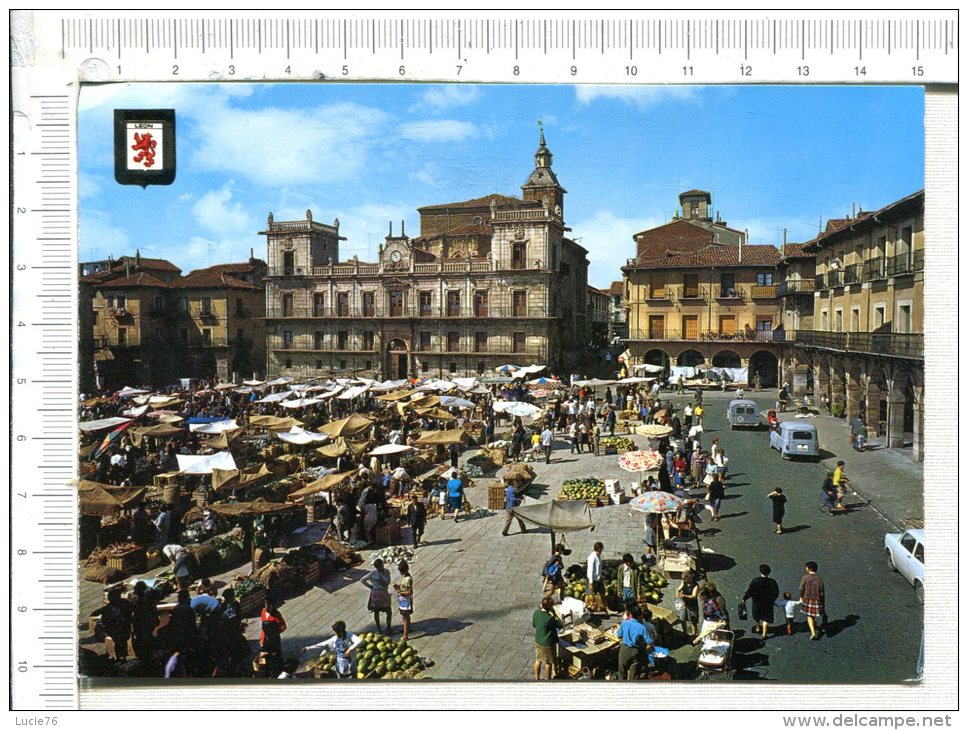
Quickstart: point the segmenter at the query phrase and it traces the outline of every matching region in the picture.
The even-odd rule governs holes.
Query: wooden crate
[[[317,502],[310,504],[305,504],[306,510],[307,521],[311,522],[324,520],[329,506],[326,502]]]
[[[310,587],[319,583],[321,578],[321,563],[317,560],[312,560],[307,565],[306,570],[303,576],[305,586]]]
[[[239,599],[240,604],[241,616],[248,618],[255,617],[260,615],[267,595],[265,588],[259,588]]]
[[[208,493],[206,488],[202,487],[195,490],[192,494],[192,500],[197,506],[201,508],[205,507],[207,503]]]
[[[140,547],[119,555],[106,557],[106,565],[113,568],[129,573],[133,571],[142,569],[146,563],[146,548]]]
[[[384,546],[389,546],[398,543],[400,539],[401,527],[399,520],[390,520],[376,530],[376,544]]]
[[[489,510],[504,510],[506,504],[505,497],[506,485],[502,484],[496,484],[488,486],[488,502],[487,506]]]
[[[153,485],[157,488],[163,488],[174,485],[177,479],[180,475],[179,472],[169,472],[160,474],[154,476],[153,481]]]

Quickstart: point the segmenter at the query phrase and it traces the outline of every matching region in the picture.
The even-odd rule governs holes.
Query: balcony
[[[913,252],[910,252],[887,258],[887,277],[893,277],[906,275],[914,272]]]
[[[920,249],[913,252],[913,265],[915,271],[924,271],[924,249]]]
[[[843,272],[843,281],[844,285],[859,283],[861,279],[861,274],[860,267],[856,264],[852,264],[844,267]]]
[[[698,288],[692,289],[686,289],[684,288],[680,297],[680,301],[685,304],[696,303],[703,303],[704,298]]]
[[[816,282],[809,280],[787,280],[779,284],[777,290],[777,296],[781,297],[807,293],[812,294],[816,289]]]
[[[819,291],[822,290],[827,289],[827,278],[824,274],[819,274],[815,276],[815,290]]]
[[[827,274],[827,288],[835,288],[843,286],[843,272],[839,269],[832,269]]]
[[[885,257],[876,257],[864,262],[863,273],[864,281],[872,281],[886,278]]]
[[[787,341],[794,341],[801,346],[845,352],[863,353],[910,359],[924,359],[923,333],[879,333],[857,332],[841,333],[800,330],[793,333],[787,333]]]
[[[717,342],[770,342],[775,340],[773,330],[766,330],[756,331],[751,329],[732,333],[711,331],[688,331],[684,333],[677,330],[661,329],[653,329],[649,332],[649,336],[644,338],[636,336],[636,332],[630,333],[629,340],[635,342],[664,341]]]
[[[777,294],[778,285],[771,284],[769,285],[756,285],[751,287],[751,297],[755,299],[769,299],[776,298]]]
[[[744,298],[743,290],[735,287],[730,287],[728,288],[720,288],[716,294],[716,298],[722,300],[735,300],[742,301]]]

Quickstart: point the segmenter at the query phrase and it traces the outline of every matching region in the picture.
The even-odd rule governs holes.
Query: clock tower
[[[538,148],[535,154],[535,168],[522,188],[524,200],[543,203],[541,204],[563,221],[563,201],[564,195],[567,191],[560,185],[552,168],[552,153],[546,144],[543,128],[541,128]]]

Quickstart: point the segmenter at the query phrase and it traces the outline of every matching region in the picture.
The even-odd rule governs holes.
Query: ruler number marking
[[[740,75],[743,76],[748,77],[752,76],[752,65],[742,64],[740,66]]]

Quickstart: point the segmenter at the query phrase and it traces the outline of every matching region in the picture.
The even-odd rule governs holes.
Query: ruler
[[[78,87],[83,82],[310,80],[607,84],[666,84],[847,83],[956,84],[958,68],[958,11],[835,12],[575,12],[565,16],[511,11],[454,13],[300,12],[296,14],[233,11],[231,19],[214,12],[13,12],[11,16],[11,84],[13,116],[12,389],[10,532],[12,707],[19,710],[76,707],[76,489],[76,265],[77,259],[76,112]]]

